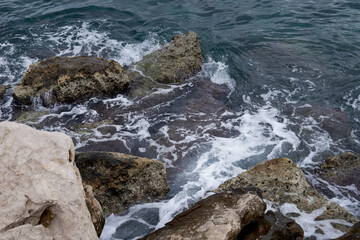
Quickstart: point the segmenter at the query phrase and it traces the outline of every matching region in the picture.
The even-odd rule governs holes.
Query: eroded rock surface
[[[341,219],[353,224],[358,221],[357,219],[342,207],[335,203],[331,203],[311,186],[307,181],[304,174],[293,161],[287,158],[279,158],[260,163],[243,173],[234,178],[228,180],[221,185],[219,187],[216,191],[221,191],[235,189],[241,187],[256,187],[262,190],[264,199],[266,199],[280,204],[289,203],[295,204],[301,211],[311,212],[324,206],[326,206],[326,210],[321,215],[316,218],[316,220],[334,219]],[[334,227],[344,232],[350,230],[349,226],[340,224],[336,224]]]
[[[264,216],[266,205],[258,195],[253,193],[222,192],[211,196],[198,202],[190,209],[178,215],[164,227],[145,237],[144,240],[163,240],[167,239],[171,240],[190,239],[225,240],[236,239],[241,230],[241,228],[254,221]]]
[[[356,240],[360,239],[360,222],[359,222],[355,224],[354,225],[349,232],[340,237],[334,240]]]
[[[87,207],[90,213],[91,217],[93,223],[98,236],[100,237],[102,231],[105,224],[105,216],[104,214],[101,206],[97,199],[95,198],[92,187],[89,185],[84,185],[85,197]]]
[[[6,91],[6,87],[2,85],[0,85],[0,100],[2,98]]]
[[[104,94],[111,95],[124,92],[127,88],[129,83],[129,79],[120,65],[114,61],[105,60],[101,58],[86,56],[72,58],[62,57],[56,57],[44,60],[31,65],[23,77],[18,84],[13,90],[13,96],[16,101],[20,103],[30,105],[37,98],[41,98],[44,105],[51,105],[56,102],[72,102],[84,96],[91,96],[95,94]]]
[[[125,154],[109,152],[77,152],[75,161],[80,171],[84,183],[92,186],[95,196],[99,201],[106,215],[113,213],[118,213],[122,211],[127,207],[135,203],[146,202],[159,198],[164,198],[169,190],[166,178],[166,168],[165,164],[159,161],[134,156]]]
[[[0,187],[1,191],[0,198],[0,239],[74,239],[98,239],[93,223],[85,201],[85,194],[79,172],[74,163],[74,148],[71,138],[61,133],[39,131],[18,123],[6,122],[0,122]]]

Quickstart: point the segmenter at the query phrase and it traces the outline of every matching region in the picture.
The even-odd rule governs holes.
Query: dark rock
[[[359,191],[360,189],[360,174],[359,176],[360,168],[360,157],[354,154],[349,152],[345,152],[340,154],[333,157],[326,158],[324,162],[320,166],[320,177],[329,182],[342,186],[346,186],[354,184]]]
[[[100,204],[94,196],[92,187],[88,185],[84,185],[85,197],[87,207],[90,213],[93,224],[98,235],[100,238],[102,231],[105,224],[105,217],[102,208]]]
[[[235,239],[240,232],[241,228],[258,219],[263,217],[266,205],[258,195],[252,192],[247,193],[239,192],[221,192],[213,195],[196,203],[192,208],[178,215],[170,222],[166,224],[166,226],[143,238],[147,240],[166,239],[212,239],[220,240]]]
[[[281,240],[285,239],[290,240],[302,240],[304,235],[303,229],[292,219],[286,217],[279,212],[268,211],[265,215],[263,219],[259,219],[258,221],[250,223],[242,229],[240,233],[237,237],[238,240],[250,240],[254,239],[265,240]]]
[[[120,213],[127,207],[135,203],[146,202],[159,198],[164,198],[169,190],[166,178],[166,168],[165,164],[159,161],[134,156],[125,154],[108,152],[77,152],[75,156],[76,164],[80,171],[84,183],[93,187],[94,195],[99,201],[106,215],[113,213]]]
[[[337,240],[359,240],[360,238],[360,222],[356,222],[358,223],[354,224],[350,231],[342,236],[336,239]]]
[[[144,208],[146,209],[142,209],[132,216],[133,217],[137,217],[142,219],[149,224],[154,225],[156,225],[159,221],[159,209],[155,208]]]
[[[16,101],[20,103],[29,105],[37,98],[41,98],[44,105],[51,105],[57,102],[72,102],[77,100],[82,97],[89,96],[96,94],[101,94],[112,95],[123,92],[127,89],[129,83],[129,79],[120,65],[116,62],[94,57],[82,56],[73,58],[61,57],[57,57],[44,60],[31,65],[21,80],[13,91],[13,96]]]
[[[113,235],[114,238],[116,238],[125,240],[132,239],[137,236],[146,234],[147,232],[151,231],[150,227],[147,225],[134,220],[131,220],[124,223],[117,228],[115,233]]]
[[[354,223],[359,220],[343,208],[337,204],[329,201],[312,187],[308,182],[304,174],[293,161],[287,158],[279,158],[259,163],[252,168],[234,178],[228,180],[219,186],[216,192],[223,191],[230,189],[244,187],[256,187],[261,189],[264,199],[279,203],[279,204],[290,203],[294,204],[301,210],[309,213],[326,205],[326,210],[315,220],[336,219],[342,219],[350,223]],[[337,225],[336,228],[345,232],[349,230],[348,225]],[[307,200],[311,198],[311,202]]]

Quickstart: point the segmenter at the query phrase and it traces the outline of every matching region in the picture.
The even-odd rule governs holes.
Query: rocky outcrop
[[[359,191],[360,189],[360,174],[359,176],[360,168],[360,157],[350,152],[346,152],[335,156],[327,158],[320,166],[319,173],[320,171],[320,177],[329,182],[337,185],[344,186],[348,186],[354,184]]]
[[[316,218],[316,221],[328,219],[341,219],[353,224],[358,221],[356,218],[336,203],[331,203],[318,192],[308,183],[304,174],[293,161],[287,158],[279,158],[260,163],[249,170],[241,174],[234,178],[228,180],[221,185],[219,187],[216,191],[230,190],[234,188],[245,187],[257,187],[262,190],[264,199],[266,199],[280,204],[289,203],[295,204],[301,211],[311,212],[322,207],[326,206],[326,210],[321,215]],[[334,224],[334,227],[344,232],[348,231],[349,227],[346,225],[338,224]]]
[[[116,62],[94,57],[82,56],[73,58],[61,57],[56,57],[44,60],[31,65],[23,77],[18,84],[13,90],[13,96],[16,101],[23,104],[30,104],[40,98],[45,105],[51,105],[57,102],[72,102],[84,96],[92,96],[96,94],[105,94],[109,95],[124,92],[127,88],[129,83],[129,79],[120,65]]]
[[[166,165],[160,161],[137,157],[125,154],[108,152],[76,152],[76,164],[80,170],[81,175],[84,183],[92,186],[95,196],[99,201],[106,215],[113,213],[119,213],[129,206],[136,203],[145,202],[160,198],[164,198],[169,190],[166,178]]]
[[[200,42],[196,33],[191,31],[183,35],[176,35],[173,40],[169,45],[146,56],[140,61],[131,66],[127,73],[131,81],[129,94],[134,97],[143,96],[150,90],[155,87],[167,88],[162,84],[175,84],[182,83],[187,79],[193,76],[202,69],[202,54],[200,46]]]
[[[71,138],[61,133],[53,133],[36,130],[21,124],[9,122],[0,122],[0,187],[1,191],[0,198],[0,239],[75,239],[98,239],[90,214],[85,201],[85,195],[80,175],[74,163],[74,148]]]
[[[144,240],[189,239],[225,240],[236,239],[242,228],[252,222],[256,221],[264,216],[266,205],[260,197],[253,193],[239,193],[235,192],[224,192],[216,194],[198,202],[190,209],[178,215],[164,227],[145,237]]]

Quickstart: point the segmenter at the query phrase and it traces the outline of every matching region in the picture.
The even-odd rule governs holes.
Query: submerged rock
[[[234,178],[228,180],[219,186],[216,192],[242,187],[256,187],[262,190],[264,199],[281,204],[288,203],[296,204],[297,208],[308,213],[325,206],[327,207],[322,214],[315,219],[318,221],[328,219],[341,219],[353,224],[358,221],[357,219],[342,207],[335,203],[331,203],[311,186],[307,181],[304,174],[293,161],[287,158],[279,158],[260,163],[243,173]],[[350,230],[349,226],[336,223],[332,226],[344,232]]]
[[[1,191],[0,198],[0,239],[17,239],[98,239],[90,214],[85,201],[85,194],[79,172],[74,163],[74,148],[71,138],[61,133],[39,131],[18,123],[6,122],[0,122],[0,187]]]
[[[122,211],[127,207],[135,203],[146,202],[159,198],[164,198],[169,190],[166,178],[166,168],[165,164],[159,161],[134,156],[125,154],[109,152],[77,152],[75,160],[85,184],[91,185],[95,195],[103,208],[106,215],[113,213],[118,213]]]
[[[346,152],[340,154],[333,157],[326,158],[324,162],[320,166],[319,173],[320,171],[320,177],[329,182],[342,186],[348,186],[354,184],[359,191],[360,189],[360,157],[350,152]]]
[[[266,205],[263,201],[257,194],[249,192],[249,193],[235,192],[224,192],[215,194],[198,202],[190,209],[178,215],[170,222],[166,224],[166,226],[143,238],[144,240],[169,239],[204,239],[225,240],[236,239],[242,228],[252,222],[256,221],[264,216]]]
[[[16,101],[20,103],[29,105],[38,98],[42,99],[43,104],[47,105],[51,105],[57,102],[72,102],[84,96],[91,96],[95,94],[103,94],[112,95],[124,92],[127,88],[129,83],[129,79],[120,65],[114,61],[105,60],[101,58],[86,56],[72,58],[62,57],[56,57],[44,60],[31,65],[23,77],[18,84],[13,90],[13,96]]]

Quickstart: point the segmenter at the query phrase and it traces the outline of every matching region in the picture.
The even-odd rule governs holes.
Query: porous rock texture
[[[160,198],[164,198],[169,190],[169,187],[166,178],[166,168],[165,164],[157,160],[153,160],[120,153],[110,152],[77,152],[75,161],[80,171],[84,183],[93,187],[94,194],[103,208],[105,215],[122,212],[127,207],[135,203],[148,202]]]
[[[84,191],[79,172],[74,163],[74,148],[71,138],[61,133],[39,131],[22,124],[7,122],[0,122],[0,129],[0,221],[0,239],[8,240],[37,239],[98,239],[91,217],[86,205]]]
[[[150,90],[155,87],[166,88],[165,84],[177,84],[182,83],[187,79],[193,76],[202,69],[202,54],[200,45],[201,45],[199,38],[195,32],[189,31],[188,33],[174,36],[173,41],[167,46],[147,55],[140,61],[132,65],[127,72],[131,81],[129,94],[134,97],[143,96]]]
[[[96,94],[100,94],[113,95],[118,93],[122,93],[128,88],[129,80],[122,67],[117,62],[90,56],[81,56],[72,58],[64,57],[57,57],[51,58],[32,64],[18,84],[13,90],[13,96],[16,101],[20,103],[30,105],[37,98],[41,98],[43,104],[47,106],[58,102],[63,103],[67,103],[75,101],[84,96],[92,96]]]
[[[84,185],[85,197],[87,207],[90,213],[91,217],[93,223],[98,236],[100,237],[102,231],[105,224],[105,217],[101,206],[97,199],[95,197],[93,192],[93,188],[89,185]]]
[[[324,206],[326,206],[326,210],[314,220],[337,219],[341,219],[353,224],[359,220],[336,203],[330,202],[312,187],[308,182],[304,174],[292,160],[287,158],[278,158],[272,160],[266,161],[258,164],[234,178],[228,180],[221,184],[217,190],[217,192],[242,187],[256,187],[261,189],[263,194],[263,198],[279,204],[290,203],[294,204],[302,211],[311,212]],[[340,224],[333,224],[334,227],[346,233],[350,228],[349,226]]]
[[[340,154],[333,157],[326,158],[324,162],[320,166],[320,177],[329,182],[342,186],[348,186],[354,184],[359,192],[360,188],[360,157],[350,152],[345,152]]]
[[[190,209],[178,215],[170,222],[166,224],[166,226],[143,238],[143,240],[188,240],[192,239],[217,240],[232,240],[236,239],[242,228],[248,224],[263,217],[266,205],[258,195],[250,192],[244,194],[233,191],[234,192],[224,192],[215,194],[198,202]]]

